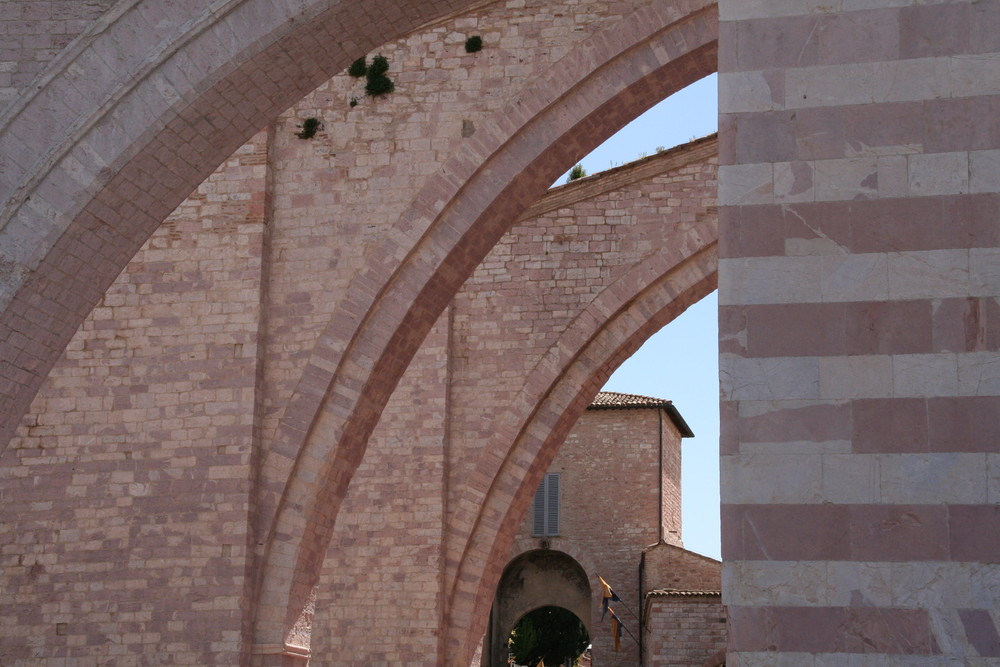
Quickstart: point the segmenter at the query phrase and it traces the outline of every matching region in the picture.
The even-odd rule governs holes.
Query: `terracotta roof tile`
[[[703,590],[705,591],[694,590],[658,589],[647,592],[647,597],[694,597],[698,596],[705,597],[721,597],[721,591]]]
[[[614,392],[605,392],[603,391],[598,393],[589,406],[590,409],[606,409],[657,408],[666,407],[673,404],[671,401],[652,397]]]
[[[626,409],[645,409],[652,408],[665,410],[680,433],[685,438],[694,436],[692,431],[671,401],[669,400],[639,395],[601,391],[597,395],[588,407],[589,410]]]

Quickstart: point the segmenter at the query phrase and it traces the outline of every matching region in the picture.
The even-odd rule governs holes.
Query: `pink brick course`
[[[4,600],[3,659],[14,664],[44,664],[57,658],[108,659],[139,665],[139,656],[157,655],[173,664],[237,663],[246,658],[242,613],[252,594],[246,568],[253,537],[248,522],[254,446],[261,288],[261,259],[266,223],[257,196],[264,192],[267,135],[261,134],[239,151],[167,220],[104,296],[49,377],[4,455],[4,507],[18,521],[4,521],[5,590],[16,593]]]
[[[940,648],[934,639],[928,611],[923,609],[894,609],[863,607],[826,608],[774,607],[762,610],[729,607],[731,642],[749,652],[764,651],[776,655],[780,652],[799,653],[852,654],[865,653],[913,655],[940,654]]]

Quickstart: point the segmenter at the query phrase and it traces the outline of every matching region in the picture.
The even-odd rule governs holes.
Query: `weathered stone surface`
[[[998,397],[993,312],[996,217],[985,213],[997,191],[992,173],[997,137],[983,114],[995,97],[997,50],[977,37],[978,2],[912,4],[890,0],[860,0],[827,5],[722,1],[720,35],[737,37],[720,45],[722,119],[720,191],[727,191],[729,174],[774,172],[774,206],[748,195],[720,201],[720,300],[724,312],[723,382],[727,431],[722,469],[734,482],[723,487],[726,576],[724,592],[732,616],[729,659],[741,665],[886,665],[975,664],[993,651],[992,602],[969,599],[978,581],[998,574],[989,557],[995,470],[989,467],[998,442],[989,411]],[[782,100],[770,106],[733,102],[744,81],[760,81],[781,81]],[[975,520],[985,533],[972,535]]]

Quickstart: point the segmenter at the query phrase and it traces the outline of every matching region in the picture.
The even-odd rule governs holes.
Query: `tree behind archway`
[[[547,606],[535,610],[522,617],[512,632],[510,638],[510,649],[516,663],[520,665],[536,665],[541,661],[548,665],[556,665],[573,664],[579,656],[583,654],[590,642],[589,635],[583,623],[575,614],[561,607]]]

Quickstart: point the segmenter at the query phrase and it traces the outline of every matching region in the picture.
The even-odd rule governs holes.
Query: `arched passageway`
[[[487,636],[488,641],[483,650],[485,667],[501,667],[508,664],[508,639],[520,620],[534,610],[554,606],[567,610],[577,617],[590,633],[591,621],[592,593],[588,575],[581,565],[566,553],[550,550],[537,550],[519,555],[507,565],[500,579],[490,619],[490,627]],[[490,661],[486,662],[487,654]]]
[[[574,665],[587,658],[590,642],[590,637],[582,621],[576,615],[562,607],[550,605],[533,610],[524,615],[515,626],[509,637],[510,652],[515,664],[535,664]]]

